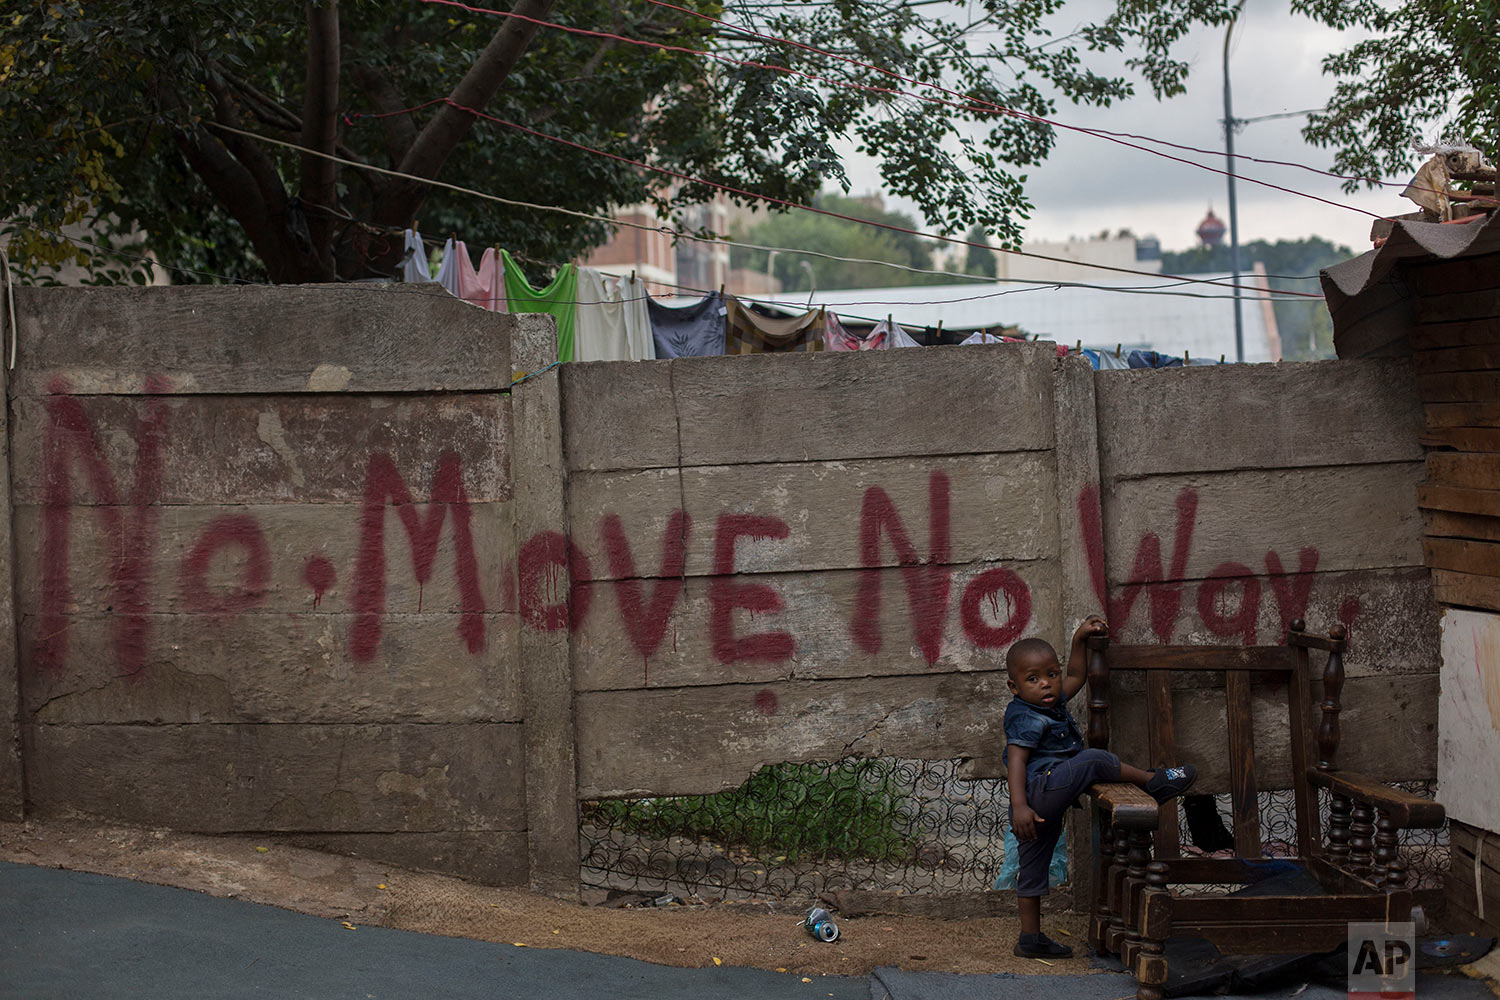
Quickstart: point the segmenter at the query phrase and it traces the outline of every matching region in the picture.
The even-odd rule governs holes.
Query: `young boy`
[[[1086,748],[1066,704],[1085,684],[1086,662],[1085,637],[1108,633],[1104,619],[1095,614],[1080,625],[1073,636],[1065,675],[1053,646],[1036,637],[1019,640],[1007,650],[1008,687],[1014,696],[1003,717],[1007,744],[1004,754],[1011,798],[1011,823],[1019,844],[1019,873],[1017,887],[1021,932],[1013,954],[1023,957],[1056,958],[1072,957],[1072,949],[1048,938],[1040,929],[1041,897],[1048,893],[1048,864],[1062,829],[1064,812],[1095,781],[1133,783],[1163,803],[1184,793],[1193,783],[1197,770],[1190,765],[1147,771],[1123,763],[1113,752]]]

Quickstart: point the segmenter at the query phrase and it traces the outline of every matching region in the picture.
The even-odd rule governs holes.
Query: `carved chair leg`
[[[1341,868],[1347,866],[1350,850],[1350,834],[1352,802],[1348,796],[1335,794],[1331,796],[1327,854],[1332,864]]]
[[[1114,859],[1113,829],[1104,817],[1103,811],[1095,809],[1095,820],[1098,833],[1098,869],[1095,874],[1093,909],[1089,932],[1089,943],[1098,953],[1106,952],[1106,941],[1110,918],[1108,882]]]
[[[1399,841],[1400,829],[1387,810],[1378,810],[1375,858],[1375,867],[1379,885],[1388,892],[1404,890],[1408,883],[1407,865],[1399,859]]]
[[[1127,969],[1134,969],[1141,945],[1142,898],[1146,883],[1146,869],[1151,860],[1152,834],[1148,831],[1132,831],[1128,839],[1128,864],[1123,901],[1125,905],[1125,935],[1120,954],[1121,959]]]
[[[1129,850],[1129,831],[1122,827],[1113,827],[1115,838],[1112,864],[1109,876],[1109,927],[1106,934],[1105,949],[1108,953],[1119,954],[1126,934],[1125,913],[1125,895],[1126,863]]]
[[[1167,960],[1164,953],[1164,944],[1171,931],[1171,896],[1167,886],[1167,865],[1159,860],[1147,864],[1146,875],[1147,884],[1142,897],[1140,953],[1133,971],[1138,981],[1137,1000],[1161,1000],[1168,970]]]
[[[1372,867],[1372,855],[1374,826],[1373,821],[1373,810],[1369,804],[1356,801],[1353,806],[1349,845],[1349,868],[1357,874],[1364,875],[1369,873]]]

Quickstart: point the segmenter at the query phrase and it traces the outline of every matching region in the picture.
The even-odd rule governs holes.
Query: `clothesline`
[[[487,247],[476,267],[465,242],[452,235],[446,242],[434,276],[424,242],[418,231],[405,229],[401,276],[406,283],[438,283],[455,296],[492,311],[548,313],[557,323],[559,361],[647,360],[680,357],[772,353],[875,350],[924,346],[919,339],[889,316],[883,321],[845,314],[843,318],[824,307],[811,305],[801,314],[785,304],[708,290],[699,301],[668,305],[653,297],[638,274],[614,275],[570,262],[561,265],[544,289],[532,286],[513,256],[503,248]],[[949,331],[947,343],[961,345],[1027,341],[1012,328],[993,333],[998,324],[973,331]],[[1184,359],[1166,359],[1158,365],[1155,352],[1132,352],[1131,367],[1167,367]],[[1101,362],[1098,351],[1084,351],[1093,367],[1124,367]],[[934,337],[930,328],[921,333],[929,343],[944,342],[941,322]],[[1153,362],[1135,363],[1135,356],[1150,353]],[[1059,356],[1070,353],[1066,345],[1056,345]]]

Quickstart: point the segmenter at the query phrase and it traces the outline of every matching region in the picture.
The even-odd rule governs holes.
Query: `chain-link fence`
[[[964,780],[958,776],[958,760],[850,759],[834,763],[779,764],[763,768],[737,789],[710,795],[585,802],[582,811],[581,845],[584,886],[651,894],[671,893],[702,898],[814,898],[825,892],[844,889],[899,890],[904,893],[949,893],[990,889],[1003,868],[1008,799],[1005,780]],[[1216,854],[1232,844],[1228,795],[1179,800],[1181,840],[1186,854]],[[1448,866],[1447,827],[1437,830],[1403,830],[1400,852],[1416,888],[1439,886]],[[1296,840],[1293,794],[1288,790],[1259,794],[1263,849],[1268,857],[1294,856]],[[1435,781],[1397,783],[1401,789],[1430,798],[1435,794]],[[1322,830],[1328,829],[1328,795],[1321,795]]]

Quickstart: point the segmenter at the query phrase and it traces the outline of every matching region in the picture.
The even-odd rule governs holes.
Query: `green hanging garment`
[[[504,265],[504,283],[510,311],[515,313],[544,312],[554,316],[557,325],[559,361],[570,362],[574,360],[574,339],[577,293],[577,270],[572,263],[564,265],[545,289],[537,290],[531,286],[520,268],[506,250],[502,250]]]

